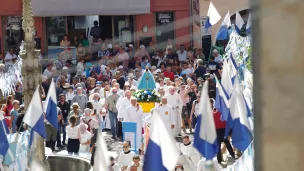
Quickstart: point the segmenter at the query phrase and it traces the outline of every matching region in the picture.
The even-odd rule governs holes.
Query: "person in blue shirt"
[[[141,65],[142,69],[146,69],[144,68],[149,67],[150,69],[151,65],[149,61],[148,62],[148,57],[146,56],[144,56],[142,57],[142,61]]]
[[[11,117],[12,133],[16,133],[17,131],[16,123],[18,115],[18,111],[20,103],[18,100],[14,100],[12,104],[13,104],[13,109],[12,109],[10,114],[11,116]]]

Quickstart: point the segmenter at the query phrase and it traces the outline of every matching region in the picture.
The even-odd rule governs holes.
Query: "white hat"
[[[154,73],[152,74],[156,75],[157,73],[161,73],[161,71],[162,70],[158,69],[152,72]]]
[[[131,48],[133,48],[133,45],[131,44],[127,45]]]
[[[107,47],[108,49],[112,49],[113,48],[112,44],[108,44]]]

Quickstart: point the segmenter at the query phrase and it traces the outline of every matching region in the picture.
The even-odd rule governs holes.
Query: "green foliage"
[[[246,68],[250,71],[252,71],[252,52],[251,47],[248,47],[248,58],[246,62]]]

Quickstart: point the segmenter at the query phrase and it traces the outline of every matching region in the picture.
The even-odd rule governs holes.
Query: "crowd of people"
[[[68,153],[91,152],[94,156],[97,131],[111,131],[112,137],[115,141],[122,141],[122,122],[137,122],[137,137],[143,136],[143,121],[144,113],[136,98],[132,96],[137,89],[141,76],[148,70],[155,80],[156,90],[162,99],[151,111],[152,115],[156,113],[160,115],[173,137],[177,137],[194,132],[200,101],[201,91],[205,81],[209,81],[209,94],[212,104],[216,96],[214,74],[220,79],[221,75],[222,57],[215,49],[209,60],[205,57],[201,48],[192,50],[181,44],[177,49],[170,38],[165,48],[157,48],[151,41],[148,47],[142,45],[136,51],[131,43],[126,47],[115,44],[113,49],[111,44],[106,40],[98,39],[94,37],[91,45],[82,37],[79,42],[75,36],[74,42],[68,41],[66,35],[60,45],[65,46],[77,45],[77,66],[75,71],[67,65],[58,71],[52,62],[48,64],[42,75],[41,92],[41,97],[44,101],[53,80],[55,82],[57,99],[58,115],[58,130],[45,120],[47,135],[46,146],[53,150],[67,148]],[[138,171],[142,170],[141,156],[136,155],[130,148],[136,145],[139,155],[144,154],[145,149],[144,142],[139,138],[132,145],[130,141],[123,142],[123,150],[119,155],[117,163],[111,158],[113,171],[122,170]],[[26,129],[22,124],[22,118],[24,114],[24,107],[18,105],[22,104],[22,87],[16,86],[15,96],[9,96],[2,108],[6,122],[12,133]],[[230,154],[233,158],[237,157],[228,139],[224,138],[225,122],[220,120],[220,112],[212,106],[219,144],[224,142]],[[196,168],[201,158],[192,145],[191,139],[188,135],[183,137],[183,143],[178,146],[182,154],[186,155]],[[180,160],[175,170],[190,170],[192,166],[188,166],[186,161]],[[223,162],[221,149],[217,156],[218,162]],[[5,62],[13,56],[10,52]]]

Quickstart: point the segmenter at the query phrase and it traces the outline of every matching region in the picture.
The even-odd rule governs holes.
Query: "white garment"
[[[101,98],[101,100],[104,100],[105,102],[105,98],[107,98],[110,94],[111,90],[107,91],[105,91],[105,88],[101,88],[99,94]],[[106,123],[105,126],[106,129],[111,129],[110,119],[109,117],[109,113],[106,114],[105,123]]]
[[[121,118],[123,119],[125,118],[125,114],[127,109],[127,107],[131,105],[131,100],[126,97],[120,97],[117,103],[116,108],[118,109],[118,113],[117,118]]]
[[[207,159],[203,158],[198,162],[197,169],[197,171],[209,171],[210,169],[204,165],[206,165],[206,160]],[[208,163],[208,165],[211,165],[211,169],[213,166],[213,170],[217,171],[221,171],[222,170],[219,164],[218,164],[216,159],[214,159],[210,162],[212,163]],[[207,161],[209,162],[211,161]]]
[[[181,98],[179,94],[175,93],[172,96],[169,92],[166,96],[167,98],[167,103],[172,107],[173,111],[173,115],[175,115],[177,123],[173,131],[175,132],[173,133],[176,137],[177,136],[181,133],[182,121],[181,112],[183,105],[182,99]]]
[[[198,151],[193,147],[193,143],[191,142],[192,143],[188,145],[184,145],[182,142],[179,146],[179,148],[182,154],[183,154],[187,157],[188,157],[190,165],[194,168],[192,169],[195,169],[196,171],[197,163],[198,163],[200,159],[200,155]]]
[[[173,137],[173,131],[171,127],[171,125],[175,125],[176,127],[177,122],[176,118],[174,114],[171,106],[167,104],[165,105],[164,106],[163,104],[159,106],[154,109],[154,111],[156,111],[159,115],[162,120],[167,127],[167,128],[172,134]],[[155,112],[152,113],[155,114]]]
[[[118,164],[113,164],[115,165],[111,166],[112,170],[109,171],[121,171],[121,169]]]
[[[180,50],[176,52],[178,56],[179,61],[187,61],[187,51],[184,50],[184,51],[182,54]]]
[[[133,160],[133,158],[136,154],[132,151],[130,151],[130,152],[126,154],[122,151],[119,156],[118,159],[118,164],[121,169],[123,166],[128,166],[132,164]]]
[[[6,64],[13,65],[13,63],[12,59],[14,59],[18,57],[14,54],[12,55],[9,53],[7,53],[5,57],[5,60],[11,60],[4,63]]]
[[[50,78],[52,76],[52,72],[47,69],[45,69],[43,73],[43,77],[44,76],[48,78]]]
[[[199,113],[198,114],[199,110],[200,102],[199,104],[197,100],[195,100],[194,102],[193,100],[194,108],[194,115],[197,117]]]
[[[94,111],[96,108],[96,114],[99,115],[103,107],[104,103],[101,102],[103,101],[97,101],[91,100],[93,101],[89,101],[92,103]]]
[[[71,139],[79,139],[79,130],[78,126],[70,127],[72,126],[67,126],[66,129],[68,138]]]
[[[90,145],[88,144],[84,145],[81,143],[86,143],[87,141],[91,139],[91,133],[88,131],[84,132],[86,133],[80,134],[80,147],[79,151],[82,152],[89,152],[90,148]]]
[[[125,116],[124,117],[124,121],[127,122],[131,122],[136,123],[137,127],[136,138],[136,150],[140,148],[141,148],[142,132],[142,126],[143,114],[144,114],[141,106],[139,106],[139,110],[138,111],[136,106],[131,105],[127,107]],[[126,140],[128,138],[131,138],[126,136]],[[132,147],[134,146],[131,143]]]
[[[190,163],[187,162],[190,160],[188,160],[186,155],[181,155],[179,158],[179,159],[176,165],[182,165],[183,169],[179,168],[177,168],[173,171],[191,171],[190,167]]]
[[[66,100],[68,101],[72,101],[75,95],[74,92],[70,93],[68,93],[70,92],[66,93]]]
[[[101,88],[99,93],[101,100],[103,98],[107,98],[110,94],[110,90],[105,92],[105,88]]]
[[[77,69],[76,74],[78,75],[82,75],[85,69],[84,67],[84,63],[80,62],[77,64]]]
[[[137,166],[137,171],[143,171],[143,164],[141,163],[140,162],[138,168]],[[130,171],[132,165],[130,165],[129,167],[128,165],[127,171]]]

